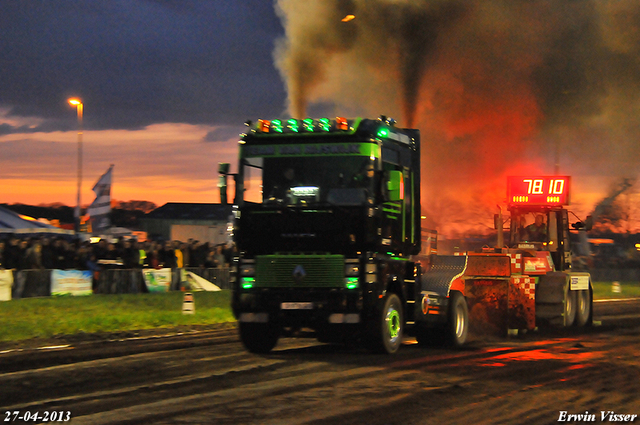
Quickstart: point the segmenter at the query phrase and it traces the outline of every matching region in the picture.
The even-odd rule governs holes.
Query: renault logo
[[[301,265],[297,265],[294,269],[292,275],[294,280],[296,284],[300,284],[302,281],[306,276],[306,272],[303,266]]]

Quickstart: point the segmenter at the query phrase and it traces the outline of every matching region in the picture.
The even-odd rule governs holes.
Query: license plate
[[[284,310],[312,310],[314,307],[313,302],[283,302],[281,305],[281,309]]]

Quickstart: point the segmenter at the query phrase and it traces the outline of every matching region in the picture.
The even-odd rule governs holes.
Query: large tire
[[[395,293],[390,293],[385,297],[383,306],[376,316],[375,331],[372,335],[372,339],[370,342],[370,348],[376,352],[391,354],[395,353],[399,348],[402,342],[404,327],[404,320],[402,304],[400,299]]]
[[[592,308],[591,294],[589,289],[585,290],[579,290],[576,297],[577,301],[576,306],[576,314],[575,325],[581,327],[591,324],[591,306]]]
[[[279,330],[273,325],[266,323],[247,323],[239,322],[239,332],[241,341],[247,350],[253,353],[263,354],[271,351],[277,344],[279,336]]]
[[[564,326],[568,327],[573,326],[576,319],[576,315],[578,304],[576,295],[577,291],[567,290],[566,295],[564,313]]]
[[[468,306],[464,297],[460,292],[452,291],[450,295],[446,340],[446,342],[453,347],[462,347],[466,342],[468,334],[469,326]]]

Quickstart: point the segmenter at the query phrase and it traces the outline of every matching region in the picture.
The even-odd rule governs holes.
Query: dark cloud
[[[85,105],[85,127],[92,129],[124,128],[133,130],[157,122],[216,123],[241,122],[250,117],[272,114],[283,107],[285,96],[281,81],[272,63],[273,42],[283,31],[270,2],[255,0],[239,2],[232,1],[146,0],[95,0],[79,2],[52,2],[27,0],[0,2],[0,26],[3,30],[0,46],[0,105],[9,109],[9,115],[45,118],[40,130],[71,129],[74,124],[66,100],[70,96],[82,97]]]
[[[337,114],[376,116],[382,114],[398,118],[401,126],[416,126],[422,133],[424,206],[435,205],[433,200],[464,200],[469,205],[482,193],[482,204],[492,207],[504,200],[504,177],[509,174],[552,173],[558,165],[562,172],[632,177],[640,170],[640,130],[637,118],[640,102],[640,3],[636,0],[601,1],[597,0],[522,0],[316,0],[310,12],[308,2],[277,0],[277,6],[287,37],[278,43],[276,62],[286,84],[290,113],[297,116],[319,104],[332,104]],[[336,18],[352,12],[356,18],[346,23]]]

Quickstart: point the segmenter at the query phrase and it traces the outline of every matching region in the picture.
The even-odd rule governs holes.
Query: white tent
[[[0,206],[0,233],[19,234],[60,234],[75,235],[74,231],[59,228],[16,213],[10,210]]]

